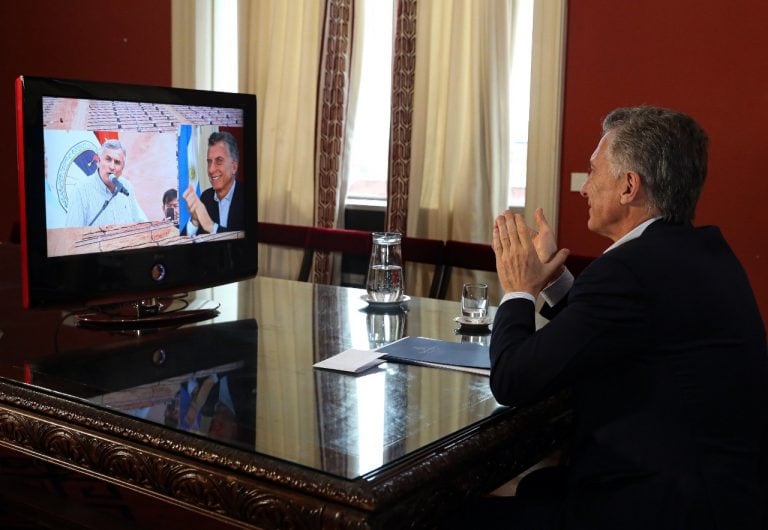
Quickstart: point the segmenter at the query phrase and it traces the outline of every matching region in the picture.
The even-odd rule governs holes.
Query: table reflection
[[[375,349],[405,337],[406,331],[407,315],[405,309],[401,308],[390,311],[380,311],[368,310],[366,322],[370,349]]]
[[[405,308],[388,311],[372,311],[362,299],[363,290],[263,278],[238,283],[236,308],[225,308],[236,320],[217,319],[211,322],[132,340],[116,339],[107,346],[76,352],[62,353],[31,366],[31,383],[67,393],[101,406],[192,434],[345,478],[367,474],[457,431],[488,418],[499,407],[490,392],[487,377],[456,371],[388,363],[357,376],[315,369],[312,364],[349,348],[372,349],[408,335],[481,343],[488,340],[488,334],[460,335],[455,332],[458,303],[429,299],[412,299]]]
[[[101,348],[67,352],[29,365],[30,383],[79,397],[97,405],[173,428],[242,446],[252,447],[255,429],[255,378],[257,362],[257,325],[254,319],[195,326],[138,339],[117,340]]]

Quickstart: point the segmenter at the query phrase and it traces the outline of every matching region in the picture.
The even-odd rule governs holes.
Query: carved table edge
[[[110,412],[17,382],[0,379],[0,444],[215,516],[270,528],[386,528],[399,521],[414,528],[419,526],[419,516],[412,511],[420,509],[427,520],[426,512],[436,507],[449,508],[456,496],[442,497],[431,488],[425,487],[436,475],[451,474],[455,482],[462,482],[458,496],[474,495],[487,480],[465,475],[477,472],[452,469],[461,461],[482,459],[482,473],[498,474],[517,469],[520,454],[529,454],[534,446],[550,439],[553,420],[568,411],[561,398],[555,397],[523,410],[503,409],[486,420],[450,439],[422,449],[392,465],[350,481],[307,470],[299,466],[200,439],[137,419]],[[509,449],[509,438],[527,431],[533,426],[539,434]]]

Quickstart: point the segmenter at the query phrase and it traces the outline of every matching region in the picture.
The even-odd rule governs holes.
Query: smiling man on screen
[[[182,231],[182,235],[193,236],[197,234],[244,230],[244,187],[236,181],[239,159],[239,150],[234,136],[227,132],[213,132],[208,139],[207,162],[207,171],[212,187],[206,190],[198,197],[191,185],[183,193],[190,215],[190,220]]]

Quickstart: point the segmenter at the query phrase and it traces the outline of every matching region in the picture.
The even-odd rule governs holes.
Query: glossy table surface
[[[4,367],[15,379],[146,420],[344,478],[361,476],[485,418],[500,407],[491,395],[486,376],[389,362],[357,375],[312,368],[315,362],[348,349],[372,349],[406,335],[488,343],[488,334],[461,335],[454,320],[459,308],[456,302],[414,297],[401,307],[372,308],[364,299],[363,290],[259,277],[221,289],[221,317],[173,331],[161,330],[138,337],[111,333],[92,347],[64,350]],[[105,334],[86,330],[72,330],[70,334]],[[212,293],[197,292],[198,300]]]
[[[571,421],[567,402],[560,395],[523,408],[500,407],[493,397],[486,375],[388,362],[356,375],[317,369],[312,364],[348,349],[370,350],[403,336],[421,336],[459,342],[487,343],[489,335],[456,333],[459,302],[413,297],[404,308],[371,308],[364,300],[364,290],[260,277],[192,294],[193,304],[212,299],[221,304],[219,317],[207,322],[132,335],[76,328],[62,312],[21,310],[17,266],[2,259],[0,271],[0,445],[47,460],[247,528],[430,528],[468,497],[486,493],[550,453],[563,442]],[[0,245],[2,257],[10,250]]]

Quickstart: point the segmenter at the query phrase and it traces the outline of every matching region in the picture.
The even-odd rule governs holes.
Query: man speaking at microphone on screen
[[[126,151],[121,142],[115,139],[104,141],[101,147],[96,174],[87,177],[76,186],[68,198],[66,227],[99,226],[117,224],[130,224],[149,221],[136,199],[131,184],[127,179],[121,179],[125,167]]]

